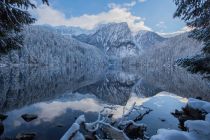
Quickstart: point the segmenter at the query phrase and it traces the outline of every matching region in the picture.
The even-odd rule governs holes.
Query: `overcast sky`
[[[134,32],[141,30],[149,30],[157,32],[170,33],[183,31],[188,30],[185,26],[184,22],[179,19],[174,19],[172,14],[176,11],[176,7],[172,0],[49,0],[51,6],[42,5],[38,4],[38,8],[32,11],[35,16],[36,16],[37,20],[36,24],[48,24],[53,26],[57,26],[62,25],[80,27],[86,29],[92,29],[99,24],[107,23],[112,22],[127,22],[130,28]]]

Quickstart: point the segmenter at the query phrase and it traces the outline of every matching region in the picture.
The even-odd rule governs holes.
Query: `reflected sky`
[[[57,99],[50,101],[37,103],[29,106],[24,107],[20,109],[14,110],[10,112],[7,112],[8,118],[4,121],[5,129],[6,127],[5,134],[6,135],[10,136],[14,136],[19,132],[26,131],[39,133],[39,135],[37,139],[41,138],[42,139],[46,137],[46,135],[41,133],[46,132],[52,133],[55,132],[57,133],[57,130],[59,130],[63,132],[63,133],[59,133],[55,135],[48,135],[53,139],[59,139],[68,127],[70,127],[70,126],[78,116],[84,113],[91,118],[88,120],[94,120],[95,116],[97,116],[97,112],[98,112],[103,109],[103,104],[99,102],[99,101],[94,95],[86,94],[87,95],[77,93],[71,94],[73,93],[66,93]],[[28,123],[24,121],[21,117],[21,115],[26,113],[38,115],[38,119],[36,119]],[[62,128],[57,127],[62,125]]]

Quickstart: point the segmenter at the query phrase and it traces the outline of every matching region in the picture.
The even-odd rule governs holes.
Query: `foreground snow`
[[[180,131],[176,130],[160,129],[158,130],[157,135],[155,135],[150,139],[153,140],[209,140],[210,138],[210,103],[196,99],[190,98],[188,101],[187,105],[192,108],[201,110],[203,112],[207,113],[205,120],[189,120],[185,122],[185,126],[188,130],[188,132]]]

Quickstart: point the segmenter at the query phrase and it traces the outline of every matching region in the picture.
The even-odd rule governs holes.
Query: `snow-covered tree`
[[[188,26],[194,29],[191,33],[190,37],[194,38],[204,43],[203,53],[194,57],[185,59],[179,61],[182,66],[186,67],[191,71],[193,72],[210,73],[210,0],[174,0],[175,4],[177,5],[177,9],[175,13],[174,12],[174,17],[178,17],[185,21],[187,25]]]
[[[33,23],[36,20],[28,13],[27,9],[30,8],[36,8],[36,6],[29,0],[0,0],[0,52],[7,52],[12,49],[19,48],[21,47],[23,42],[23,38],[20,32],[25,24],[26,25]],[[45,3],[48,4],[48,0],[42,0],[44,4]]]

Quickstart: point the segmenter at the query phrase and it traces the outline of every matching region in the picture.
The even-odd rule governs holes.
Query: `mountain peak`
[[[100,26],[97,31],[93,34],[88,35],[84,35],[76,36],[75,38],[86,43],[96,46],[105,52],[106,54],[114,56],[124,56],[134,54],[139,52],[139,49],[135,43],[132,34],[131,30],[129,28],[127,23],[123,22],[121,23],[111,23],[103,25]]]
[[[165,40],[165,38],[161,36],[154,32],[143,30],[139,31],[135,36],[135,41],[143,48],[149,48],[153,46],[154,46],[154,44],[161,42]]]

